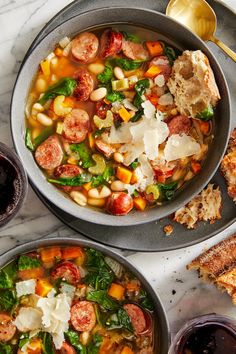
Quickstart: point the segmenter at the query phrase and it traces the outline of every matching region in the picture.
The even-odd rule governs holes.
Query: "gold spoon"
[[[166,9],[166,14],[186,26],[190,29],[202,39],[205,41],[212,41],[217,45],[229,56],[236,62],[236,53],[223,43],[214,36],[217,26],[217,21],[215,13],[208,3],[204,0],[170,0],[168,5]]]

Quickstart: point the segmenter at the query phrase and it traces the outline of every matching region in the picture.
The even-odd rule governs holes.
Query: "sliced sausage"
[[[59,279],[64,279],[69,283],[73,285],[74,285],[80,281],[81,277],[80,271],[78,267],[73,263],[69,261],[65,261],[56,266],[56,268],[52,271],[51,276],[54,280]]]
[[[57,350],[58,354],[76,354],[76,350],[70,345],[67,343],[65,341],[62,345],[62,346],[58,351]]]
[[[63,151],[60,144],[58,137],[54,135],[52,135],[39,145],[35,153],[35,158],[38,164],[41,168],[50,170],[55,168],[61,164],[63,157]]]
[[[107,57],[116,55],[121,50],[122,44],[122,39],[123,37],[121,33],[119,32],[112,31],[111,29],[106,29],[108,30],[104,31],[101,37],[101,50],[100,54],[102,58],[106,58]]]
[[[113,215],[118,215],[120,216],[128,214],[132,209],[133,207],[133,200],[131,196],[123,192],[113,192],[108,198],[106,204],[106,208],[107,212]]]
[[[79,109],[73,109],[66,117],[64,120],[64,124],[63,125],[64,129],[63,133],[64,137],[68,142],[73,143],[79,143],[85,140],[86,137],[89,130],[90,124],[90,120],[89,116],[85,110]]]
[[[134,304],[126,304],[125,303],[124,308],[130,318],[134,331],[136,334],[140,334],[145,331],[146,327],[146,323],[145,316],[141,308]]]
[[[99,45],[99,41],[97,37],[92,33],[86,32],[84,32],[75,37],[75,38],[72,42],[72,46],[71,51],[74,57],[79,61],[86,63],[94,59],[97,53]]]
[[[54,171],[54,176],[57,178],[71,178],[75,177],[79,175],[83,172],[82,168],[76,165],[64,164],[66,165],[61,165],[57,167]],[[61,189],[68,193],[74,190],[75,191],[80,190],[80,187],[78,186],[73,186],[75,187],[69,186],[57,186]]]
[[[93,78],[89,72],[84,68],[80,68],[73,74],[73,78],[77,81],[77,85],[73,93],[74,96],[77,100],[82,101],[86,101],[88,100],[90,95],[94,88],[94,82]]]
[[[167,56],[157,56],[159,57],[154,57],[151,61],[149,65],[150,66],[154,65],[158,66],[161,70],[161,74],[163,74],[166,82],[168,80],[171,74],[172,69],[168,58]]]
[[[112,107],[112,105],[111,104],[107,104],[103,101],[105,100],[101,100],[96,103],[96,113],[100,118],[105,119],[106,117],[107,111],[111,109]]]
[[[6,342],[12,339],[16,331],[16,327],[12,322],[12,320],[10,316],[4,313],[0,313],[0,341],[2,342]]]
[[[169,131],[169,135],[178,134],[184,134],[182,133],[188,134],[191,127],[191,119],[188,117],[184,115],[178,115],[173,118],[167,123],[168,125]]]
[[[109,158],[115,151],[115,150],[110,144],[106,143],[102,140],[100,139],[96,139],[95,141],[95,145],[98,150],[106,157]]]
[[[122,44],[122,50],[125,56],[133,60],[146,60],[149,58],[149,54],[147,50],[144,48],[143,44],[139,43],[135,43],[131,41],[126,41],[128,40],[123,39]]]
[[[85,331],[88,332],[92,330],[96,323],[96,318],[95,311],[93,306],[91,302],[85,301],[80,301],[73,305],[71,309],[71,322],[75,330],[83,332]]]

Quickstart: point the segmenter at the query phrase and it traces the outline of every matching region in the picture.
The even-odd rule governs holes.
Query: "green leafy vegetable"
[[[80,343],[79,335],[78,333],[74,331],[69,329],[65,334],[65,336],[68,341],[76,350],[78,354],[87,354],[87,351],[85,346]]]
[[[33,143],[32,140],[31,135],[31,131],[28,127],[26,130],[25,137],[25,144],[27,148],[31,151],[34,151],[35,148]]]
[[[96,138],[100,136],[101,136],[106,129],[104,128],[97,130],[91,135],[94,135],[92,136]]]
[[[22,333],[20,336],[18,344],[18,347],[21,348],[29,341],[29,333]]]
[[[13,287],[15,278],[16,278],[17,272],[16,262],[11,262],[0,271],[0,289],[8,289]]]
[[[13,309],[17,303],[18,302],[17,299],[15,291],[13,290],[5,289],[7,290],[1,290],[0,293],[0,310],[9,311],[13,310]]]
[[[151,299],[145,290],[142,289],[140,293],[140,305],[145,309],[146,309],[150,311],[154,311],[154,305]]]
[[[142,96],[145,92],[148,87],[149,89],[150,83],[148,79],[143,79],[141,80],[140,80],[136,83],[134,89],[135,87],[136,94],[134,98],[133,104],[138,108],[141,108],[141,104],[143,101]]]
[[[13,349],[11,345],[0,342],[0,353],[3,354],[13,354]]]
[[[208,121],[208,120],[212,119],[212,118],[214,114],[214,112],[212,107],[211,105],[204,110],[196,115],[196,117],[204,121]]]
[[[116,310],[119,308],[119,304],[117,302],[107,295],[107,290],[95,290],[97,291],[92,291],[87,294],[87,300],[96,302],[97,303],[105,310],[115,311]]]
[[[107,183],[114,174],[114,170],[112,166],[107,166],[105,170],[102,175],[93,176],[91,179],[92,186],[95,187],[96,187],[102,184]]]
[[[142,117],[143,113],[143,109],[142,108],[138,110],[135,114],[130,120],[133,122],[136,122],[137,121]]]
[[[133,329],[132,324],[130,318],[125,310],[126,309],[120,308],[117,313],[112,315],[108,321],[107,320],[106,324],[109,329],[122,328],[128,330],[129,332],[133,332]]]
[[[45,127],[47,128],[43,129],[42,133],[38,136],[37,137],[34,141],[34,148],[35,150],[37,146],[38,146],[49,137],[49,136],[53,134],[54,130],[53,131],[53,127],[49,126],[51,127]]]
[[[70,146],[70,150],[79,154],[80,159],[82,163],[82,167],[87,168],[88,168],[94,165],[94,162],[91,156],[91,152],[87,145],[83,142],[82,143],[76,144],[71,144]]]
[[[171,47],[164,45],[163,55],[167,56],[168,59],[171,66],[173,65],[173,63],[177,57],[178,56],[176,51]]]
[[[136,190],[134,190],[133,195],[134,197],[138,197],[139,196],[139,192]]]
[[[60,80],[55,84],[49,87],[42,97],[38,102],[43,105],[48,101],[46,100],[52,99],[59,95],[70,96],[71,96],[77,84],[76,80],[73,79],[68,77],[65,77]]]
[[[112,60],[112,63],[117,66],[118,66],[127,71],[132,70],[134,70],[140,67],[146,60],[134,60],[122,58],[116,58]]]
[[[122,33],[124,38],[126,39],[124,40],[130,41],[136,43],[141,43],[141,39],[136,35],[128,33],[124,31],[120,32]]]
[[[113,74],[113,70],[110,64],[106,63],[104,71],[100,74],[97,75],[97,79],[103,84],[107,84],[112,78]]]
[[[25,270],[29,269],[36,268],[40,267],[41,265],[40,261],[36,258],[29,257],[25,255],[21,255],[19,258],[18,263],[18,269],[21,270]]]
[[[91,181],[91,175],[86,173],[83,173],[75,177],[71,178],[64,178],[52,179],[48,179],[48,182],[64,186],[80,186],[86,183]]]
[[[92,340],[89,344],[87,348],[87,354],[98,354],[103,340],[101,335],[100,335],[97,333],[96,332],[93,336]]]
[[[134,170],[135,169],[138,167],[139,163],[137,160],[136,158],[136,160],[132,162],[132,163],[128,166]]]
[[[159,187],[162,197],[166,200],[171,200],[173,198],[178,185],[178,182],[170,182],[172,183],[165,184],[159,183],[157,186]]]
[[[125,97],[123,93],[116,91],[118,92],[113,92],[113,91],[109,93],[108,93],[106,97],[107,100],[112,103],[118,101],[122,101]]]
[[[53,340],[52,342],[52,337],[49,333],[45,332],[40,332],[39,336],[42,340],[42,354],[54,354],[56,353],[54,349]]]

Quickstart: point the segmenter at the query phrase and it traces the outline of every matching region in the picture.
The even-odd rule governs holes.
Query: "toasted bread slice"
[[[231,134],[231,136],[229,142],[227,153],[224,157],[221,163],[221,170],[226,180],[228,188],[228,193],[235,203],[236,203],[236,127]]]
[[[185,50],[183,54],[176,59],[173,66],[171,76],[167,84],[171,92],[175,99],[175,103],[181,114],[193,117],[210,106],[215,106],[220,97],[219,91],[216,83],[215,78],[207,57],[199,50],[193,51]]]
[[[217,287],[224,291],[227,291],[232,298],[233,301],[236,305],[236,233],[229,238],[222,241],[208,250],[203,253],[195,259],[188,265],[187,264],[187,269],[196,269],[199,273],[200,277],[207,281],[213,282]]]

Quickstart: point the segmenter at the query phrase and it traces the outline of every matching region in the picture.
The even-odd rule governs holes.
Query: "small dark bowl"
[[[172,213],[191,200],[193,196],[200,192],[209,181],[215,173],[224,154],[228,141],[230,126],[230,103],[228,87],[223,73],[215,58],[204,42],[185,27],[172,19],[160,13],[149,10],[134,8],[111,7],[99,9],[82,13],[62,23],[46,36],[42,40],[26,57],[20,70],[15,86],[12,98],[11,113],[11,125],[13,138],[16,149],[26,169],[30,179],[40,192],[56,206],[73,216],[93,223],[114,226],[124,226],[140,224],[160,219]],[[177,192],[174,199],[158,207],[148,209],[143,212],[132,212],[125,216],[120,217],[106,214],[105,212],[87,207],[80,207],[63,194],[54,186],[47,182],[45,176],[36,163],[31,152],[25,147],[24,140],[25,129],[24,108],[28,92],[39,63],[43,59],[53,50],[58,41],[66,35],[73,37],[77,33],[106,26],[115,26],[118,25],[129,25],[149,29],[156,32],[161,39],[181,50],[187,49],[192,50],[200,49],[206,54],[213,69],[222,99],[218,104],[215,117],[214,132],[215,138],[211,145],[201,172],[194,178],[188,182],[186,186]]]
[[[18,157],[9,147],[2,143],[0,143],[0,157],[2,156],[5,161],[16,171],[16,175],[12,183],[14,190],[9,204],[5,212],[0,215],[0,228],[7,224],[17,213],[20,209],[25,199],[28,188],[28,183],[26,174],[24,169]]]
[[[104,254],[116,260],[137,277],[140,281],[152,300],[155,308],[154,313],[155,311],[154,319],[155,317],[155,332],[156,334],[154,339],[155,343],[155,354],[167,354],[170,341],[169,327],[165,311],[161,302],[158,296],[152,287],[145,278],[142,274],[132,263],[122,256],[116,253],[110,249],[104,246],[99,245],[95,242],[84,240],[77,238],[66,238],[62,240],[61,238],[49,238],[51,239],[46,239],[34,241],[29,242],[14,248],[8,251],[0,256],[0,269],[20,254],[32,251],[41,247],[54,246],[52,245],[69,246],[74,245],[93,248],[100,251]]]

